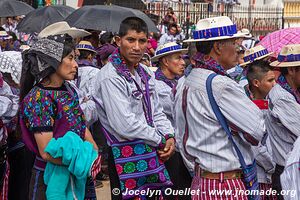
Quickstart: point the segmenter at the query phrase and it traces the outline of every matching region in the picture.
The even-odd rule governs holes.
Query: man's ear
[[[213,49],[217,55],[221,55],[221,47],[222,49],[221,44],[220,42],[214,42],[213,47]]]
[[[121,44],[121,38],[119,36],[115,36],[114,38],[116,43],[118,46],[119,48]]]
[[[260,81],[256,79],[255,78],[252,82],[252,85],[258,88],[259,88],[260,84]]]

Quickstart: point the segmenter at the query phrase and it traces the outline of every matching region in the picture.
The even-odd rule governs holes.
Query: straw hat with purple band
[[[151,58],[151,61],[154,62],[158,61],[158,59],[169,54],[178,53],[178,52],[187,53],[188,51],[188,49],[183,49],[181,45],[180,45],[175,42],[168,42],[170,43],[166,43],[162,45],[161,45],[156,49],[154,57]]]
[[[248,34],[241,32],[238,33],[237,26],[237,25],[233,23],[229,17],[225,16],[221,16],[219,17],[208,18],[200,20],[199,20],[196,26],[196,30],[192,32],[192,39],[184,40],[184,42],[192,42],[207,41],[220,40],[234,38],[244,37]]]
[[[44,38],[45,37],[52,35],[68,34],[69,35],[73,38],[79,38],[87,36],[91,34],[91,33],[86,31],[82,29],[78,29],[74,27],[70,27],[68,23],[64,21],[60,21],[62,22],[57,22],[50,25],[46,27],[39,33],[38,37]]]
[[[291,45],[287,45],[282,48],[280,53],[278,56],[277,61],[272,62],[270,65],[274,67],[291,67],[300,66],[300,44],[289,44]]]
[[[244,58],[244,63],[240,64],[240,66],[244,66],[253,62],[257,60],[260,60],[269,56],[274,53],[272,52],[268,52],[268,50],[262,46],[260,45],[259,45],[245,51]]]
[[[75,47],[79,50],[84,50],[94,52],[92,53],[97,53],[95,49],[89,41],[80,41],[78,45]]]

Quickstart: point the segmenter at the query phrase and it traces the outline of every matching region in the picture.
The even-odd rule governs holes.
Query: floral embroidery
[[[120,157],[121,154],[119,149],[117,147],[113,147],[112,150],[113,154],[115,159],[119,157]]]
[[[153,169],[157,167],[157,163],[155,158],[152,158],[149,162],[149,166],[152,170]]]
[[[123,171],[123,167],[119,164],[114,165],[116,166],[117,173],[120,175],[120,173],[121,175]]]
[[[127,173],[131,173],[135,171],[135,164],[133,162],[129,162],[125,164],[124,167],[124,172]]]
[[[137,185],[138,187],[143,186],[146,182],[147,178],[146,180],[146,177],[142,177],[138,179]]]
[[[138,167],[136,167],[138,171],[142,172],[146,170],[147,170],[148,166],[147,162],[144,160],[140,160],[139,162],[138,160],[137,166]]]
[[[71,91],[74,95],[73,97],[71,94],[66,88],[61,90],[52,90],[44,89],[36,85],[28,94],[24,99],[21,105],[21,109],[20,116],[24,121],[27,127],[31,132],[44,131],[53,131],[55,126],[61,122],[58,120],[62,120],[62,123],[66,123],[65,126],[69,128],[69,130],[74,132],[83,137],[86,129],[85,120],[83,112],[80,107],[79,103],[78,96],[74,89],[70,87]]]
[[[125,187],[131,190],[132,189],[136,187],[136,181],[133,179],[128,179],[125,183]]]
[[[164,182],[165,180],[166,182],[166,178],[164,174],[165,173],[161,173],[160,171],[159,176],[160,181]]]
[[[140,144],[136,144],[138,145],[135,145],[134,149],[134,153],[139,155],[145,153],[146,150],[145,149],[144,145]]]
[[[133,150],[131,146],[124,146],[122,149],[122,154],[124,157],[128,157],[132,155],[133,154]]]
[[[152,174],[154,175],[149,175],[151,176],[147,177],[147,182],[152,183],[153,183],[157,182],[158,178],[158,175],[156,174]]]

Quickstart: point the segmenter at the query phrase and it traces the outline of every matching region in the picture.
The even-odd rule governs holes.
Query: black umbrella
[[[125,18],[130,17],[138,17],[145,21],[148,25],[149,31],[153,32],[157,32],[158,30],[152,20],[146,15],[142,12],[138,10],[112,5],[113,6],[101,5],[95,5],[91,6],[84,6],[80,8],[75,11],[65,19],[69,24],[70,26],[78,28],[87,29],[107,31],[114,32],[119,32],[119,27],[121,23]]]
[[[35,9],[34,8],[27,4],[23,2],[15,0],[0,0],[0,17],[9,17],[16,16],[25,15],[31,11]]]
[[[62,21],[75,10],[74,8],[67,6],[60,5],[57,5],[53,6],[48,6],[39,8],[28,13],[17,26],[17,30],[21,32],[30,33],[34,33],[34,32],[38,33],[42,30],[49,25],[54,23],[57,22]]]
[[[112,4],[124,7],[126,7],[141,10],[146,10],[147,8],[145,3],[141,0],[84,0],[83,5],[107,5]]]

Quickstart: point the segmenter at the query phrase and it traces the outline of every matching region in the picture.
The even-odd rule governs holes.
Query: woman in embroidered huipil
[[[163,106],[163,111],[171,122],[175,129],[175,125],[173,117],[173,109],[174,103],[173,98],[176,86],[179,78],[183,75],[185,68],[185,62],[183,58],[183,54],[187,53],[187,49],[182,49],[182,47],[175,42],[171,42],[159,46],[156,51],[152,61],[157,62],[159,67],[155,72],[156,86],[158,93],[159,99],[159,103]],[[170,175],[172,181],[174,185],[173,189],[183,189],[190,187],[192,179],[187,169],[184,164],[183,160],[179,152],[177,150],[175,153],[165,164]],[[190,197],[181,195],[180,194],[179,199],[190,199]],[[168,196],[167,199],[174,199],[174,196]]]
[[[30,199],[46,199],[45,195],[46,187],[43,180],[43,172],[47,162],[51,162],[55,164],[61,165],[63,161],[59,158],[54,158],[44,151],[49,141],[53,138],[58,138],[63,136],[67,131],[71,131],[77,134],[84,140],[91,142],[96,150],[97,147],[89,131],[86,127],[85,118],[78,101],[78,96],[74,89],[66,80],[73,80],[76,74],[78,66],[75,60],[75,55],[74,51],[75,47],[70,36],[66,35],[56,35],[38,39],[32,46],[30,50],[24,52],[23,68],[21,81],[20,108],[20,123],[23,139],[27,147],[36,154],[30,186]]]

